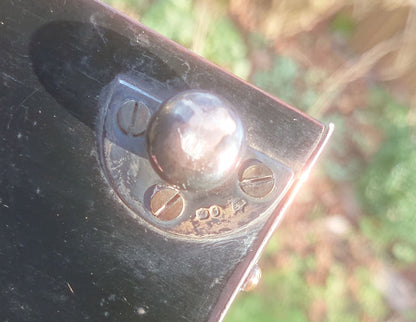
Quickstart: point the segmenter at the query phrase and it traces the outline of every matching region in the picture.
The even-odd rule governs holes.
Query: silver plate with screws
[[[241,232],[246,226],[271,213],[285,194],[293,182],[293,171],[281,163],[246,145],[244,141],[243,126],[231,108],[222,109],[217,107],[229,104],[224,100],[204,91],[183,91],[152,82],[127,76],[120,76],[107,86],[101,100],[103,106],[102,127],[100,134],[100,148],[102,164],[107,177],[118,196],[131,210],[134,217],[148,224],[155,229],[177,236],[218,238]],[[203,161],[188,162],[189,158],[197,158],[204,155]],[[212,141],[212,152],[199,149],[209,148]],[[226,164],[227,168],[223,172],[218,168]],[[197,137],[202,133],[209,137]],[[171,114],[167,115],[163,107]],[[210,124],[206,123],[211,116]]]

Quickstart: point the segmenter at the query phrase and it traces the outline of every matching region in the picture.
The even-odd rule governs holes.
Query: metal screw
[[[246,280],[243,286],[242,285],[242,290],[248,292],[246,291],[250,291],[255,288],[258,284],[261,278],[262,274],[261,270],[257,264],[256,264],[251,271]]]
[[[180,193],[176,190],[168,187],[157,190],[151,197],[150,203],[150,207],[152,214],[160,220],[164,221],[168,221],[178,217],[182,213],[184,206],[184,200]]]
[[[121,105],[118,111],[117,116],[117,122],[122,132],[127,135],[138,136],[144,133],[146,129],[151,115],[148,107],[142,102],[138,102],[134,100],[128,100]]]
[[[273,172],[267,167],[261,163],[256,163],[250,165],[244,169],[240,176],[240,186],[243,191],[248,195],[252,197],[259,198],[264,197],[271,192],[274,186],[274,179]]]

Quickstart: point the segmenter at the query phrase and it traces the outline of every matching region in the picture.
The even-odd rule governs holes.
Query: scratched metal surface
[[[323,129],[321,124],[282,104],[206,62],[95,1],[75,0],[2,0],[0,4],[0,285],[0,320],[19,321],[141,320],[148,321],[201,321],[217,318],[238,282],[238,277],[247,265],[246,256],[255,253],[256,237],[263,228],[264,222],[254,225],[238,236],[202,241],[171,238],[151,229],[133,218],[106,181],[98,157],[96,133],[100,91],[118,75],[125,73],[143,73],[165,84],[175,92],[191,88],[202,88],[218,93],[233,103],[245,122],[249,145],[289,166],[298,176],[320,141]]]

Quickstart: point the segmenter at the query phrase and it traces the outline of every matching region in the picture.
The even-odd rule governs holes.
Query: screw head
[[[252,197],[259,198],[265,197],[267,195],[272,191],[275,182],[273,173],[268,167],[261,163],[253,163],[255,164],[250,164],[244,168],[240,175],[240,188],[248,195]]]
[[[179,216],[183,212],[184,206],[184,200],[180,193],[176,190],[172,188],[168,187],[163,187],[155,191],[151,197],[150,202],[150,209],[153,215],[160,220],[165,221],[173,220]]]
[[[117,123],[119,127],[124,134],[134,136],[138,136],[144,133],[146,129],[151,115],[149,109],[143,102],[139,102],[134,100],[128,100],[123,103],[120,107],[117,113]]]
[[[233,110],[229,102],[210,93],[202,91],[188,91],[179,94],[166,102],[159,110],[150,122],[147,133],[148,152],[150,161],[156,172],[166,181],[182,189],[197,190],[209,190],[223,183],[230,174],[240,160],[244,137],[245,136],[242,124],[237,115]]]

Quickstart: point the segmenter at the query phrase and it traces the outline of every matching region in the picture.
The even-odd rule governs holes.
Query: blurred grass
[[[383,256],[393,255],[398,262],[411,264],[415,262],[416,256],[416,218],[415,214],[416,202],[416,129],[408,123],[409,109],[392,98],[390,94],[380,87],[370,90],[369,113],[368,118],[372,120],[378,128],[382,129],[384,139],[383,144],[374,156],[373,160],[365,170],[360,181],[359,190],[363,204],[366,210],[371,216],[363,217],[361,221],[361,229],[374,243]],[[380,119],[379,115],[385,116]]]
[[[157,31],[163,35],[189,48],[194,49],[198,49],[196,52],[215,63],[220,65],[242,78],[247,78],[250,70],[250,62],[247,58],[247,49],[241,35],[232,21],[221,11],[207,7],[207,5],[195,6],[190,0],[158,0],[146,11],[143,14],[141,21],[149,27]],[[207,14],[210,14],[209,19],[204,20]],[[198,32],[201,28],[205,29],[205,32]],[[196,43],[204,44],[196,48]],[[206,24],[201,27],[201,21]]]
[[[231,309],[225,321],[381,321],[390,319],[404,322],[415,315],[415,308],[401,310],[388,302],[389,293],[377,284],[378,272],[386,265],[400,272],[404,270],[416,277],[416,215],[416,135],[414,118],[407,97],[400,103],[393,92],[365,71],[346,81],[326,103],[322,117],[325,121],[335,123],[336,129],[330,148],[312,180],[314,187],[305,187],[293,208],[304,216],[290,214],[269,244],[262,258],[263,278],[256,292],[241,294]],[[340,58],[346,61],[346,75],[350,66],[354,67],[354,52],[348,42],[361,33],[357,17],[364,17],[377,6],[372,2],[358,4],[358,1],[280,1],[257,1],[257,7],[253,7],[253,2],[238,0],[223,1],[151,0],[139,2],[131,0],[106,0],[111,4],[136,17],[149,27],[191,49],[268,92],[307,112],[315,104],[338,67]],[[406,1],[396,2],[382,0],[384,8],[395,8],[408,5]],[[302,224],[298,240],[294,240],[290,229],[297,229]],[[317,35],[310,36],[311,26],[317,26]],[[281,22],[290,21],[288,25],[276,31]],[[334,234],[330,229],[334,223],[339,226]],[[282,44],[275,43],[275,37],[282,37]],[[295,49],[290,47],[291,42],[295,43]],[[367,70],[375,70],[371,64]]]

